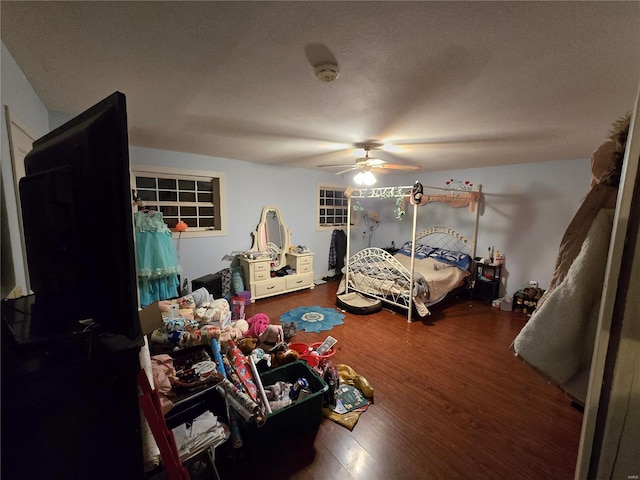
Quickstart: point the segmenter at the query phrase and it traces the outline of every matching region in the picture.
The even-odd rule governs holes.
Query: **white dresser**
[[[313,281],[313,253],[308,253],[286,253],[286,260],[287,266],[295,270],[295,274],[278,277],[278,276],[271,277],[271,260],[267,257],[254,259],[244,258],[239,258],[243,269],[244,281],[250,288],[252,304],[257,299],[308,288],[313,289],[315,285]]]

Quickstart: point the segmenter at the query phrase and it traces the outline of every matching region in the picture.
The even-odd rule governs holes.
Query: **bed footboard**
[[[350,258],[339,289],[339,293],[353,291],[369,296],[410,311],[412,307],[413,300],[409,293],[411,282],[411,274],[404,266],[385,250],[375,247],[370,247],[359,251]]]

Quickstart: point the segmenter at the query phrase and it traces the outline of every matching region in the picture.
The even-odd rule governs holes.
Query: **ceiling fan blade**
[[[329,168],[333,167],[334,168],[349,167],[353,167],[358,166],[351,163],[346,163],[342,164],[326,164],[316,165],[316,167],[321,168]]]
[[[362,167],[356,166],[351,166],[351,167],[340,171],[335,173],[335,175],[340,175],[348,172],[351,171],[360,169]]]
[[[333,148],[327,151],[322,152],[318,152],[318,147],[312,147],[317,153],[310,153],[302,156],[298,156],[295,160],[289,160],[283,163],[283,165],[294,165],[312,168],[315,168],[322,164],[322,166],[347,166],[352,164],[344,162],[348,160],[348,154],[353,148]]]
[[[374,168],[382,166],[387,163],[385,161],[377,158],[369,158],[365,161],[361,163],[369,167]]]
[[[422,168],[420,166],[416,165],[408,165],[396,164],[384,163],[374,168],[376,168],[390,170],[397,170],[414,171],[419,170]]]

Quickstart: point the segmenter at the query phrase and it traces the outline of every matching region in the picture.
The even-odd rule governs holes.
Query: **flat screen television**
[[[79,331],[88,324],[96,324],[103,332],[123,335],[130,339],[140,338],[135,256],[126,102],[125,94],[116,92],[33,143],[33,149],[25,158],[25,175],[19,184],[30,287],[36,297],[31,314],[40,334],[62,335]]]

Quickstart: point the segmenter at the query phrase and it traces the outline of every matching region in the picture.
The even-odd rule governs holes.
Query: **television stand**
[[[44,478],[89,478],[93,479],[140,478],[144,476],[140,420],[137,391],[137,374],[140,368],[139,358],[140,340],[132,341],[121,335],[106,335],[95,329],[56,336],[36,335],[31,327],[30,310],[25,308],[33,303],[33,298],[24,297],[2,302],[1,403],[1,478],[39,479]]]
[[[89,335],[91,330],[98,326],[91,321],[75,321],[71,322],[65,319],[63,313],[56,313],[63,311],[62,306],[57,306],[45,301],[36,300],[36,295],[29,295],[14,299],[2,301],[2,319],[7,332],[13,339],[15,345],[23,347],[38,345],[53,342],[65,341],[77,337]]]

